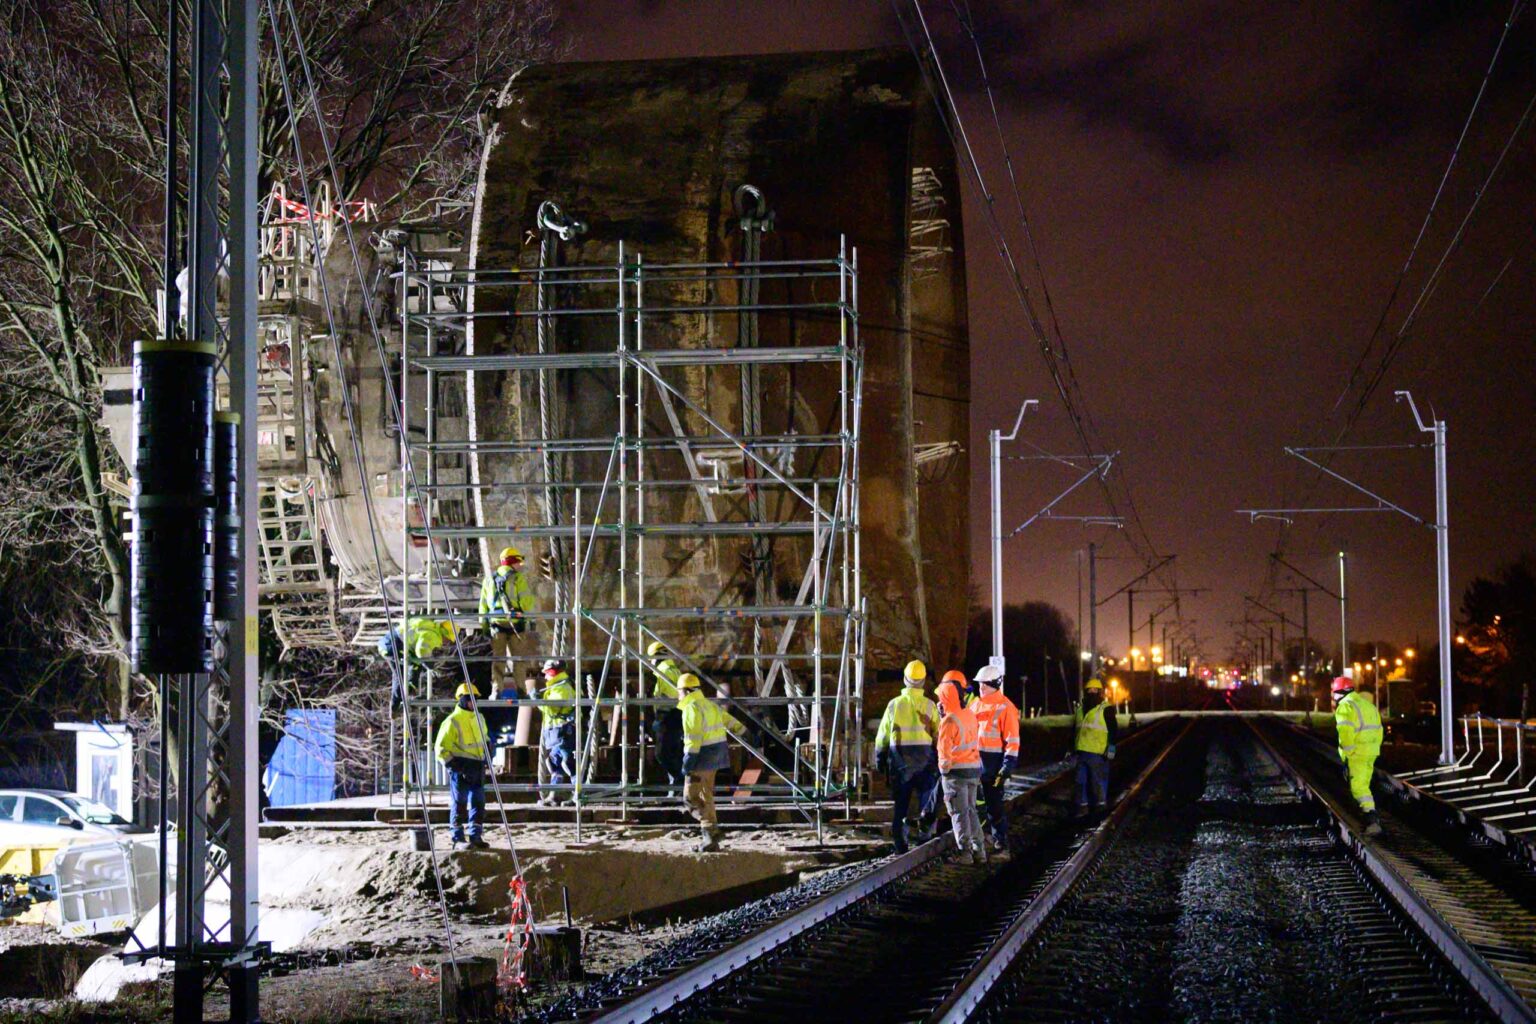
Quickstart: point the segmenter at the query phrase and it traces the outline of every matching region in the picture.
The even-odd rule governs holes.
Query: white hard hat
[[[989,664],[978,670],[974,677],[975,681],[981,684],[987,684],[996,686],[1001,680],[1003,674],[1001,669],[994,665]]]

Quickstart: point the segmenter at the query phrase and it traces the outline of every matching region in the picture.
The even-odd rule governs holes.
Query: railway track
[[[872,1021],[909,1019],[913,1004],[937,1005],[974,961],[1093,829],[1070,817],[1071,768],[1062,764],[1022,779],[1011,797],[1011,860],[964,866],[952,861],[953,841],[947,834],[880,865],[876,870],[637,991],[617,994],[581,1019],[615,1022],[659,1020],[782,1020],[791,1015],[810,1021],[824,1019]],[[1136,773],[1163,751],[1178,726],[1171,722],[1144,728],[1121,745],[1120,775]]]
[[[932,1019],[947,1021],[1136,1021],[1141,1020],[1476,1021],[1500,1018],[1339,837],[1330,818],[1287,773],[1295,770],[1245,725],[1229,720],[1205,722],[1143,798],[1130,806],[1097,858],[1081,867],[1054,913],[996,945]]]
[[[1118,763],[1119,777],[1132,779],[1108,820],[1094,826],[1069,819],[1066,772],[1038,775],[1015,800],[1012,861],[972,866],[953,863],[947,836],[898,857],[639,989],[614,994],[580,1019],[610,1021],[1116,1021],[1167,1020],[1536,1021],[1536,873],[1475,831],[1386,806],[1381,841],[1361,841],[1345,788],[1326,751],[1283,724],[1211,718],[1150,728]]]
[[[1524,854],[1496,843],[1481,829],[1454,816],[1439,815],[1430,803],[1387,799],[1379,804],[1384,834],[1368,844],[1343,823],[1353,820],[1354,809],[1334,764],[1331,751],[1293,729],[1270,726],[1264,733],[1314,799],[1328,806],[1340,835],[1384,887],[1391,889],[1441,949],[1503,1020],[1536,1022],[1536,870]],[[1378,800],[1388,794],[1377,784]]]

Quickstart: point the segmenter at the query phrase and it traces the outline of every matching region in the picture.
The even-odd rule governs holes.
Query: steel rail
[[[908,876],[954,849],[953,835],[949,831],[894,858],[876,870],[727,947],[707,959],[631,996],[621,1005],[589,1019],[600,1024],[636,1024],[654,1019],[701,991],[757,961],[812,928]],[[1066,777],[1072,769],[1065,768],[1042,777],[1033,785],[1010,798],[1010,804],[1016,806]]]
[[[954,845],[952,835],[946,833],[896,857],[875,871],[724,949],[705,960],[642,991],[622,1004],[591,1019],[597,1024],[639,1024],[654,1019],[695,994],[754,962],[808,930],[948,852]]]
[[[1434,909],[1392,865],[1349,826],[1343,806],[1319,787],[1312,785],[1296,765],[1278,751],[1268,737],[1250,720],[1245,720],[1259,742],[1298,791],[1306,795],[1328,812],[1328,826],[1337,836],[1343,847],[1422,934],[1441,954],[1445,962],[1472,990],[1498,1020],[1512,1024],[1536,1024],[1536,1010],[1526,1003],[1505,978],[1483,958],[1441,914]]]
[[[947,832],[894,858],[871,873],[744,938],[704,960],[630,996],[622,1004],[585,1019],[598,1024],[640,1024],[668,1013],[685,1001],[719,983],[816,926],[907,877],[955,848],[952,834]],[[1008,799],[1011,810],[1070,776],[1074,768],[1068,766],[1044,776]],[[1160,762],[1184,734],[1186,727],[1155,759]],[[1139,733],[1144,736],[1158,735],[1161,731],[1155,725]]]
[[[1112,811],[1058,869],[1052,878],[959,982],[951,993],[926,1019],[931,1024],[962,1024],[982,1004],[997,982],[1011,967],[1018,954],[1038,932],[1051,913],[1106,848],[1126,816],[1132,811],[1143,788],[1195,725],[1192,719],[1156,756],[1121,795]]]

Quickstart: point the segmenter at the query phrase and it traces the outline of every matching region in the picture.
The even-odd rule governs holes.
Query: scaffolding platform
[[[404,252],[396,279],[401,313],[401,398],[408,519],[400,543],[425,551],[424,585],[405,594],[401,615],[451,619],[463,632],[482,627],[478,614],[449,599],[488,572],[503,544],[522,545],[538,605],[515,661],[528,665],[559,657],[575,682],[576,776],[564,810],[502,805],[520,820],[672,819],[682,808],[656,791],[647,716],[668,703],[650,695],[655,641],[749,729],[736,739],[757,771],[718,800],[723,817],[806,822],[845,817],[861,788],[865,629],[859,537],[859,458],[863,356],[857,328],[857,253],[843,244],[831,259],[761,260],[754,245],[761,231],[746,227],[743,261],[654,264],[620,241],[611,264],[563,265],[560,213],[541,210],[538,266],[464,270]],[[391,787],[395,813],[438,799],[444,779],[424,752],[458,682],[481,658],[460,657],[409,687],[392,725]],[[531,779],[501,787],[513,800],[540,787]],[[463,432],[441,430],[444,410],[468,421]]]

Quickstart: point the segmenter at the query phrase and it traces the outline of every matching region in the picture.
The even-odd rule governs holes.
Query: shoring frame
[[[503,537],[572,539],[570,608],[529,614],[534,623],[565,623],[575,690],[576,774],[570,789],[579,831],[584,805],[617,803],[626,817],[630,806],[674,801],[664,786],[645,782],[645,731],[631,725],[631,712],[672,703],[643,696],[647,645],[659,620],[748,619],[757,631],[783,620],[773,650],[705,658],[670,652],[679,663],[790,757],[785,766],[740,736],[735,737],[778,781],[735,786],[734,805],[791,806],[821,830],[824,803],[840,797],[846,808],[862,783],[862,713],[865,637],[858,502],[863,359],[857,320],[857,252],[841,238],[835,259],[647,264],[620,244],[615,263],[486,270],[433,267],[405,249],[397,279],[400,294],[402,443],[428,460],[424,483],[406,486],[422,521],[403,525],[403,544]],[[464,373],[470,396],[475,373],[547,374],[597,369],[617,370],[617,432],[610,438],[532,437],[443,441],[438,436],[436,395],[441,374]],[[667,607],[647,603],[646,540],[655,536],[766,536],[798,533],[812,538],[801,585],[793,605],[729,604],[730,584],[710,606]],[[732,429],[663,375],[663,368],[743,365],[837,366],[838,431],[824,435],[747,435]],[[645,326],[680,317],[791,311],[836,319],[837,345],[780,348],[645,349]],[[441,354],[441,336],[467,334],[475,320],[520,317],[613,317],[615,344],[611,351]],[[484,483],[466,466],[463,483],[441,483],[436,464],[442,455],[518,454],[552,450],[609,454],[602,477]],[[438,524],[434,519],[440,495],[496,491],[569,492],[554,526]],[[696,450],[724,447],[738,452],[753,486],[777,492],[806,518],[722,521],[706,494],[723,481],[698,474]],[[837,302],[646,304],[647,285],[836,279]],[[698,491],[707,522],[656,523],[646,520],[645,494],[682,487]],[[587,572],[597,542],[620,544],[616,607],[587,606]],[[605,707],[618,716],[619,779],[594,782],[596,726]],[[451,618],[458,627],[479,625],[479,615],[436,609],[449,604],[447,580],[434,587],[430,574],[418,608],[410,607],[416,589],[407,587],[402,617],[425,614]],[[431,671],[422,694],[407,692],[397,725],[420,730],[453,701],[434,695]],[[782,473],[765,453],[836,450],[837,472]],[[613,289],[615,300],[606,306],[564,306],[546,301],[553,284]],[[774,708],[810,706],[806,745],[763,716]],[[719,678],[744,661],[768,681],[754,695],[731,695]],[[689,478],[647,477],[647,451],[680,451]],[[649,383],[674,430],[671,436],[646,437],[643,430]],[[426,375],[425,421],[419,433],[412,427],[408,383],[413,373]],[[425,764],[421,773],[404,770],[399,781],[406,798],[412,785],[437,791],[442,782]],[[478,292],[512,288],[514,309],[485,309]],[[811,667],[811,687],[797,696],[791,692],[794,663]],[[582,627],[595,628],[603,642],[601,656],[582,649]],[[536,310],[514,308],[520,288],[535,289],[542,298]],[[533,783],[496,783],[497,795],[538,790]],[[707,425],[686,433],[674,403]],[[789,650],[802,619],[811,619],[798,654]],[[513,707],[520,702],[484,700],[480,708]],[[582,510],[594,491],[597,505]],[[771,693],[780,678],[786,693]]]

